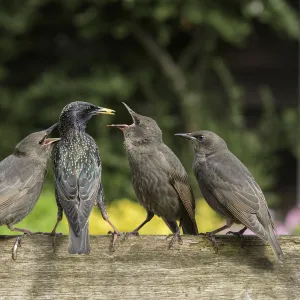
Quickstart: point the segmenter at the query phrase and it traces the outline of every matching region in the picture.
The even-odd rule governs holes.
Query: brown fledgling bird
[[[193,171],[196,177],[203,195],[209,205],[218,213],[226,218],[226,224],[220,228],[205,234],[215,243],[215,234],[223,230],[231,227],[233,223],[242,223],[245,227],[238,232],[228,232],[237,235],[241,237],[244,232],[248,228],[263,240],[270,243],[277,258],[281,259],[283,255],[281,248],[274,231],[275,229],[273,220],[269,211],[268,206],[262,191],[244,164],[233,154],[228,149],[224,140],[214,133],[209,131],[199,131],[191,133],[177,134],[176,135],[193,141],[195,153],[193,165]]]
[[[6,225],[11,231],[18,231],[28,235],[33,233],[27,229],[15,228],[14,225],[22,220],[30,213],[37,202],[40,195],[47,171],[48,164],[50,160],[54,143],[60,138],[47,138],[57,125],[56,123],[48,129],[30,134],[17,144],[13,154],[1,161],[0,166],[0,225]],[[16,241],[13,251],[13,259],[15,259],[17,248],[21,241],[21,236]]]
[[[133,125],[119,124],[108,125],[122,130],[124,134],[124,143],[128,158],[132,176],[133,187],[140,203],[147,211],[147,217],[145,221],[132,232],[126,234],[138,235],[138,231],[148,222],[153,218],[154,214],[162,218],[166,224],[173,233],[169,247],[171,247],[177,238],[181,243],[180,228],[182,226],[184,234],[190,234],[197,235],[198,231],[195,219],[195,201],[191,187],[189,183],[187,174],[183,166],[180,161],[176,156],[163,142],[162,137],[162,133],[156,122],[151,118],[137,114],[124,103],[133,120]],[[175,220],[180,220],[179,228]]]

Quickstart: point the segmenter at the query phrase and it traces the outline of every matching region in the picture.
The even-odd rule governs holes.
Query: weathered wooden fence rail
[[[0,299],[144,299],[235,299],[252,300],[287,299],[296,300],[300,299],[300,236],[282,236],[280,240],[285,257],[283,263],[277,263],[269,246],[265,246],[261,240],[253,236],[245,236],[242,249],[238,238],[230,236],[220,236],[218,240],[221,247],[217,254],[208,241],[200,237],[183,236],[183,245],[176,245],[174,249],[167,251],[167,242],[163,236],[142,236],[138,238],[132,237],[125,241],[118,240],[116,252],[109,251],[110,237],[106,236],[91,236],[92,253],[88,256],[72,256],[67,253],[68,241],[68,236],[57,237],[57,245],[55,254],[52,248],[52,239],[48,236],[31,236],[23,239],[22,247],[18,251],[18,257],[16,261],[11,260],[11,249],[15,239],[0,236]]]

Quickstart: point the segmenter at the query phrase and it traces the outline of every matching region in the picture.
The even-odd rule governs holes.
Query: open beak
[[[126,103],[122,102],[123,104],[126,108],[130,114],[133,120],[133,124],[129,125],[125,124],[113,124],[107,125],[105,126],[118,128],[123,131],[126,127],[127,128],[131,126],[134,126],[137,119],[138,119],[137,115]]]
[[[133,120],[133,123],[136,124],[136,123],[139,119],[138,114],[131,109],[126,103],[122,102],[122,103],[126,108],[130,114]]]
[[[47,146],[53,143],[57,142],[62,138],[45,138],[44,143],[43,141],[43,145]]]
[[[121,103],[126,107],[126,108],[131,115],[135,114],[135,112],[124,102]]]
[[[114,115],[115,113],[115,111],[111,109],[100,107],[98,107],[98,111],[97,109],[96,114],[103,114]]]
[[[52,126],[45,130],[47,136],[51,134],[51,133],[58,125],[58,123],[53,124]]]
[[[114,127],[119,129],[123,131],[125,128],[129,127],[129,125],[125,124],[112,124],[108,125],[105,126],[109,127]]]
[[[187,139],[194,141],[196,141],[196,138],[191,135],[191,133],[178,133],[176,134],[175,135],[175,136],[179,136],[184,138]]]
[[[58,125],[58,123],[53,124],[52,126],[45,130],[45,136],[42,142],[43,145],[46,146],[50,145],[51,144],[59,141],[61,139],[59,138],[48,138],[48,137],[52,132]]]

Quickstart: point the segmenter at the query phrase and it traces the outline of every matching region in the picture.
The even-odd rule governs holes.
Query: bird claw
[[[17,237],[17,238],[12,249],[12,259],[15,260],[17,259],[17,251],[18,247],[22,247],[21,246],[22,237]]]
[[[242,229],[242,230],[236,232],[230,231],[229,231],[225,234],[227,235],[231,234],[239,237],[241,242],[241,248],[244,248],[243,239],[243,234],[245,230]]]
[[[119,236],[120,236],[124,233],[116,231],[115,231],[108,231],[109,236],[111,234],[113,234]]]
[[[216,241],[215,234],[210,232],[205,232],[207,233],[199,233],[199,235],[204,237],[205,238],[209,239],[211,241],[216,252],[217,253],[219,249],[218,242]]]
[[[243,235],[244,234],[239,231],[237,232],[232,231],[228,231],[227,233],[226,231],[226,235],[231,235],[229,234],[237,236],[241,239],[242,239]]]
[[[171,237],[172,237],[172,238],[169,244],[168,249],[171,249],[174,244],[177,238],[178,243],[181,245],[183,244],[183,241],[179,232],[174,232],[176,233],[170,234],[165,238],[168,239]]]
[[[53,231],[49,233],[40,233],[43,234],[48,235],[53,237],[52,240],[52,244],[54,254],[56,251],[56,237],[58,236],[62,236],[62,233],[57,233],[54,231]]]
[[[17,259],[17,251],[20,246],[21,248],[21,242],[24,236],[36,234],[32,232],[31,231],[26,229],[22,229],[23,235],[18,237],[17,238],[12,249],[12,259],[15,260]]]
[[[35,232],[34,234],[38,235],[53,236],[62,236],[63,234],[59,232],[58,233],[56,232],[51,231],[53,232]]]
[[[138,231],[131,231],[133,232],[128,232],[124,234],[124,236],[123,240],[129,239],[127,238],[130,236],[140,237],[140,236]]]
[[[108,234],[112,234],[113,237],[111,245],[111,250],[114,251],[115,251],[115,246],[117,238],[122,235],[122,233],[117,231],[109,231]]]

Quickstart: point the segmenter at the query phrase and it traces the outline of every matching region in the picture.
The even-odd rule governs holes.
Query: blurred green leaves
[[[299,137],[299,112],[291,108],[279,113],[274,108],[272,91],[266,86],[258,87],[263,108],[258,124],[253,128],[248,128],[244,114],[244,96],[246,91],[236,81],[227,62],[220,55],[220,44],[244,48],[254,32],[256,23],[263,23],[286,40],[299,39],[297,12],[284,0],[269,1],[251,0],[240,1],[206,0],[143,1],[131,0],[45,0],[41,1],[31,0],[21,3],[14,0],[0,3],[0,119],[1,159],[11,153],[16,143],[32,131],[47,127],[57,121],[61,110],[67,103],[78,100],[90,102],[117,110],[116,116],[94,118],[86,129],[97,140],[103,162],[103,180],[107,201],[125,196],[135,199],[131,184],[128,164],[123,148],[123,136],[119,131],[106,128],[105,124],[120,122],[130,122],[130,117],[120,102],[125,101],[137,112],[154,117],[162,128],[165,140],[185,164],[187,170],[191,172],[192,151],[174,137],[173,133],[202,129],[209,129],[219,134],[227,141],[230,148],[249,168],[263,189],[272,190],[276,174],[277,163],[274,154],[280,148],[279,137],[284,136],[285,143],[296,155]],[[191,176],[196,195],[198,188]]]

